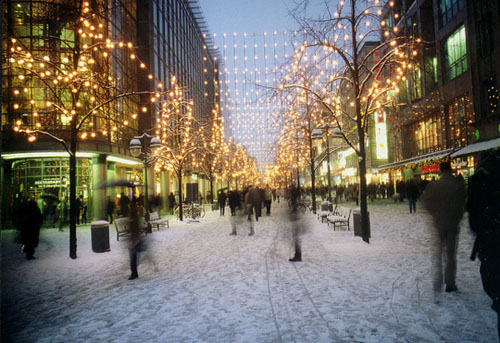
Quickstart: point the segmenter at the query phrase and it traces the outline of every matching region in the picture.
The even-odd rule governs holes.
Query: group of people
[[[431,182],[424,189],[421,198],[426,209],[432,217],[436,237],[433,251],[434,271],[434,291],[440,291],[444,282],[446,292],[456,292],[458,288],[456,282],[457,258],[457,249],[460,224],[464,211],[468,211],[470,226],[476,237],[471,257],[472,261],[478,256],[481,262],[480,272],[484,290],[492,300],[492,309],[497,312],[498,324],[498,334],[500,339],[500,150],[483,153],[476,172],[469,180],[467,191],[462,176],[453,176],[450,162],[444,162],[440,164],[441,177]]]
[[[267,216],[271,215],[271,205],[274,198],[275,202],[277,198],[277,193],[276,189],[272,189],[267,184],[265,188],[261,188],[258,186],[250,186],[244,189],[241,193],[237,190],[231,190],[226,193],[224,190],[219,190],[217,198],[217,203],[219,207],[220,215],[224,217],[226,203],[228,203],[231,211],[231,215],[235,217],[237,208],[243,208],[242,201],[245,201],[245,210],[247,207],[248,201],[252,206],[252,211],[255,211],[255,216],[256,222],[262,215],[262,206],[265,206]]]

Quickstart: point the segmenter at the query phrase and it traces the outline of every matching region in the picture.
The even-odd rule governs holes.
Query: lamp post
[[[339,127],[335,126],[330,126],[325,124],[317,128],[313,129],[311,136],[314,139],[322,139],[326,135],[326,147],[327,169],[327,178],[328,200],[330,202],[332,202],[331,189],[331,179],[330,158],[330,154],[329,133],[329,129],[333,129],[333,137],[341,137],[340,131]]]
[[[139,136],[135,136],[130,142],[130,151],[132,156],[137,157],[143,154],[144,170],[145,199],[144,206],[145,204],[145,216],[147,216],[149,212],[148,199],[148,153],[150,148],[152,152],[158,148],[162,145],[161,141],[158,137],[145,133]]]

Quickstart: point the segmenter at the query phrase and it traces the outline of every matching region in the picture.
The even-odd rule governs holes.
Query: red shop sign
[[[422,174],[428,173],[439,172],[440,168],[439,164],[434,164],[432,165],[424,166],[420,167],[420,170]]]

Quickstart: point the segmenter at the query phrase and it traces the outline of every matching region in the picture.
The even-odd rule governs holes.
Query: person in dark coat
[[[291,206],[290,211],[290,215],[292,234],[292,243],[294,247],[295,251],[293,258],[289,259],[290,262],[298,262],[302,261],[301,243],[300,239],[303,232],[303,228],[300,222],[298,207],[298,203],[300,196],[300,189],[293,184],[290,189],[290,200]]]
[[[106,211],[110,221],[109,222],[111,225],[113,222],[113,216],[116,206],[115,202],[108,196],[107,198]]]
[[[35,249],[38,246],[40,229],[41,223],[42,225],[43,216],[35,200],[31,199],[28,203],[23,206],[22,213],[21,223],[20,227],[21,231],[21,241],[24,246],[22,251],[26,254],[26,259],[29,260],[35,259],[34,255]]]
[[[451,166],[449,162],[440,163],[441,179],[432,182],[427,186],[422,198],[424,204],[427,211],[431,214],[438,238],[436,239],[433,253],[434,265],[434,290],[437,291],[441,290],[443,277],[443,270],[442,266],[443,256],[443,252],[446,252],[446,265],[444,270],[446,287],[446,292],[452,292],[457,291],[456,280],[456,259],[459,229],[459,224],[464,212],[465,198],[465,189],[463,181],[456,178],[452,175]]]
[[[223,216],[224,216],[225,210],[226,197],[227,197],[224,191],[220,191],[218,194],[218,203],[220,211],[220,215]]]
[[[143,240],[141,236],[141,232],[139,218],[140,217],[139,213],[140,209],[138,205],[138,201],[135,200],[130,202],[129,214],[128,219],[128,229],[130,233],[129,252],[131,274],[128,280],[133,280],[138,278],[137,261],[137,254],[144,250],[143,244]]]
[[[480,272],[484,290],[492,300],[492,309],[496,311],[498,320],[497,329],[500,340],[500,150],[487,152],[482,154],[480,162],[475,173],[469,180],[467,207],[466,208],[469,213],[469,220],[471,229],[476,235],[476,239],[471,259],[474,260],[477,254],[481,262]]]
[[[239,192],[235,190],[231,191],[229,191],[228,196],[229,208],[230,206],[231,212],[231,216],[235,216],[236,214],[236,208],[240,206],[240,201]]]
[[[129,197],[127,196],[122,192],[119,200],[118,204],[120,211],[120,215],[127,218],[129,209],[130,201]]]
[[[83,208],[83,197],[81,194],[76,200],[76,209],[77,217],[76,215],[77,223],[78,224],[80,224],[81,213]]]
[[[406,195],[408,199],[409,203],[409,209],[410,213],[415,213],[416,211],[416,203],[419,196],[419,189],[415,181],[416,180],[410,179],[412,180],[409,180],[405,188],[406,188]]]
[[[175,197],[173,193],[171,192],[168,197],[168,203],[169,207],[170,215],[173,215],[175,206],[176,204]]]

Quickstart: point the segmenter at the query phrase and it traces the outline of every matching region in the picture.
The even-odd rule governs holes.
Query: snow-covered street
[[[345,229],[335,231],[309,213],[303,218],[310,230],[303,237],[303,262],[292,263],[287,260],[293,256],[287,210],[283,204],[273,203],[273,214],[254,223],[257,235],[248,237],[248,222],[240,223],[237,236],[231,236],[230,216],[220,217],[218,212],[210,212],[198,223],[184,223],[171,219],[169,227],[147,236],[148,252],[140,257],[139,279],[129,281],[127,241],[116,241],[114,226],[110,226],[111,252],[95,254],[91,249],[90,227],[78,228],[78,259],[69,259],[68,230],[42,229],[35,260],[27,261],[13,242],[15,231],[2,231],[2,342],[472,342],[497,342],[496,315],[490,308],[490,300],[483,291],[479,271],[479,261],[469,261],[473,240],[465,217],[462,224],[458,253],[457,293],[433,293],[430,250],[432,237],[430,220],[417,205],[417,214],[408,214],[408,203],[395,204],[388,200],[378,200],[369,204],[372,237],[369,245]]]

